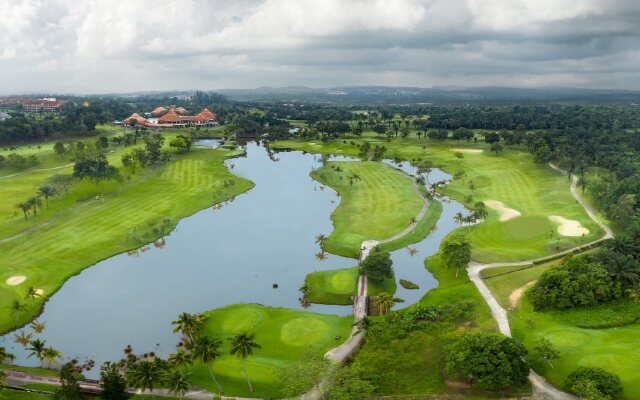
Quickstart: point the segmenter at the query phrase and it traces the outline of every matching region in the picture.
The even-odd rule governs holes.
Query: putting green
[[[281,384],[278,379],[279,370],[291,362],[296,361],[311,353],[320,357],[328,350],[339,345],[349,337],[352,326],[352,317],[341,317],[280,308],[272,308],[254,304],[237,304],[206,312],[207,318],[201,332],[222,341],[221,355],[213,364],[213,371],[227,395],[268,398],[280,397]],[[240,358],[229,354],[229,338],[242,331],[255,334],[255,341],[263,348],[255,350],[254,354],[246,359],[247,371],[255,389],[254,393],[249,392],[244,376]],[[217,389],[210,376],[206,366],[197,362],[191,369],[194,385],[213,391]]]
[[[324,304],[347,305],[352,304],[351,297],[356,295],[359,270],[358,266],[342,269],[321,271],[308,274],[305,280],[305,284],[308,288],[307,298],[311,303]],[[375,295],[384,292],[391,294],[396,293],[396,283],[395,278],[389,278],[380,283],[368,282],[368,295]]]
[[[548,233],[552,231],[554,227],[545,216],[522,216],[503,222],[504,226],[503,227],[505,235],[515,240],[519,240],[523,241],[530,240]]]

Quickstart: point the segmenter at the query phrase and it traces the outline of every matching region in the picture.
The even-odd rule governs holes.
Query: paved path
[[[536,262],[552,259],[562,255],[573,253],[574,251],[589,247],[597,243],[613,238],[614,235],[610,228],[601,222],[597,216],[595,211],[582,199],[577,192],[577,185],[578,179],[575,175],[571,175],[572,181],[570,187],[571,192],[573,196],[584,209],[592,220],[605,231],[605,235],[601,238],[586,244],[554,254],[550,256],[537,259],[510,263],[492,263],[482,264],[473,262],[469,263],[468,270],[469,279],[474,283],[489,306],[492,314],[498,325],[500,332],[505,335],[511,337],[511,332],[507,312],[498,302],[483,280],[480,276],[480,272],[485,269],[506,266],[523,266],[532,265]],[[579,398],[572,395],[561,391],[557,389],[536,372],[531,370],[529,375],[529,379],[537,396],[546,396],[556,400],[576,400]],[[549,164],[551,168],[564,174],[567,173],[552,164]]]

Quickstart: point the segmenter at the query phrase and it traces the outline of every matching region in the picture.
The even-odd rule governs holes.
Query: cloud
[[[131,1],[101,0],[3,0],[0,4],[0,76],[6,77],[0,91],[104,92],[193,88],[213,89],[217,88],[298,85],[319,86],[354,85],[503,85],[526,86],[567,85],[640,89],[640,71],[637,67],[640,52],[640,2],[633,0],[421,0],[141,0]]]

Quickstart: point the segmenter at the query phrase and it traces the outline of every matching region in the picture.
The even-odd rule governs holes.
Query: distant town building
[[[82,104],[83,107],[89,107],[90,105],[91,104],[87,101],[84,101]]]
[[[69,102],[65,100],[58,100],[54,98],[44,98],[42,99],[23,99],[21,103],[24,111],[29,112],[57,112],[63,106]]]

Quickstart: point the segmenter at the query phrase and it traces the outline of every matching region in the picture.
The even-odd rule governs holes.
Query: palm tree
[[[413,217],[411,217],[410,224],[411,226],[412,224],[412,233],[416,232],[415,231],[415,225],[417,224],[417,220],[415,216]]]
[[[7,351],[5,347],[0,347],[0,364],[4,362],[4,360],[8,360],[6,359],[12,360],[16,357],[15,356]]]
[[[32,333],[27,334],[23,329],[16,334],[14,336],[14,340],[15,342],[20,344],[24,347],[25,347],[31,343],[31,338],[34,337]]]
[[[178,349],[177,353],[170,354],[168,360],[172,367],[185,368],[193,363],[193,356],[189,353],[182,349]]]
[[[31,340],[30,345],[31,346],[26,349],[31,353],[26,357],[29,358],[32,356],[36,356],[41,362],[43,360],[43,356],[45,349],[45,345],[46,341],[41,341],[40,339],[36,339],[32,341]]]
[[[410,256],[415,256],[413,255],[417,254],[418,250],[415,248],[411,247],[407,247],[408,252]]]
[[[46,326],[46,322],[39,322],[36,318],[35,320],[31,322],[30,326],[34,331],[35,333],[39,333],[38,334],[43,332]]]
[[[177,369],[169,372],[165,378],[166,385],[169,392],[179,396],[181,400],[188,391],[190,386],[189,379],[191,374],[181,369]]]
[[[364,333],[365,338],[371,338],[376,336],[380,333],[379,326],[372,319],[366,316],[354,324],[357,329],[355,333],[356,335],[360,333]]]
[[[28,202],[24,201],[26,202],[21,202],[17,204],[16,205],[17,208],[21,209],[24,215],[25,221],[28,221],[28,216],[27,212],[30,210],[31,206]]]
[[[37,211],[38,207],[42,208],[42,202],[39,197],[35,196],[33,196],[27,200],[27,204],[29,205],[33,212],[34,217],[37,217]]]
[[[15,315],[16,317],[16,321],[18,320],[19,316],[26,308],[25,304],[21,303],[19,299],[14,299],[10,307],[10,313]]]
[[[145,360],[132,365],[127,371],[126,376],[128,384],[137,389],[139,389],[143,392],[147,389],[152,392],[155,384],[160,382],[162,379],[162,372],[156,363]]]
[[[254,341],[255,334],[249,334],[245,332],[238,334],[228,340],[231,342],[231,354],[234,354],[241,358],[244,372],[250,391],[253,392],[253,389],[246,369],[246,365],[245,361],[247,357],[253,354],[254,349],[261,349],[261,346]]]
[[[378,294],[377,299],[376,297],[375,303],[378,308],[379,315],[381,315],[386,314],[389,310],[394,304],[393,296],[385,292],[381,292],[383,293]]]
[[[54,196],[58,193],[56,189],[53,187],[49,185],[43,185],[38,188],[37,194],[40,196],[45,198],[45,202],[48,209],[49,206],[48,199]]]
[[[62,353],[59,351],[51,347],[49,347],[44,349],[42,353],[42,357],[48,361],[47,366],[46,368],[49,369],[52,361],[56,359],[62,358]]]
[[[201,324],[202,318],[197,315],[184,312],[178,315],[178,319],[174,320],[171,324],[174,326],[173,333],[177,333],[179,332],[188,337],[192,342],[194,332],[197,327]]]
[[[34,287],[32,286],[27,289],[25,294],[25,298],[30,300],[35,301],[36,298],[40,296],[40,294],[38,290]]]
[[[328,238],[328,237],[323,234],[320,234],[315,237],[315,243],[319,245],[322,248]]]
[[[192,344],[191,349],[192,354],[202,362],[207,365],[210,376],[215,383],[218,389],[220,395],[224,394],[220,385],[212,372],[211,365],[221,354],[219,350],[221,345],[220,340],[208,337],[209,336],[198,336]]]
[[[457,212],[454,216],[453,218],[455,223],[459,225],[462,225],[465,221],[465,217],[461,212]]]
[[[315,254],[315,258],[320,261],[323,261],[327,259],[327,256],[325,252],[323,251],[320,252]]]

